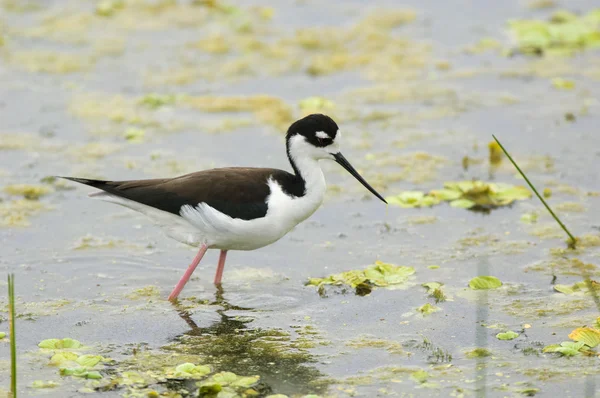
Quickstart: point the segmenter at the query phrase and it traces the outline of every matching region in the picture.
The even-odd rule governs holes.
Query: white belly
[[[234,219],[203,203],[195,207],[189,206],[184,206],[181,211],[181,216],[200,232],[209,247],[227,250],[253,250],[273,243],[281,238],[297,225],[306,219],[316,211],[322,202],[325,191],[325,183],[323,178],[322,187],[319,191],[311,190],[301,197],[293,197],[286,195],[278,184],[273,181],[269,182],[271,193],[267,200],[268,210],[265,217],[250,220]]]

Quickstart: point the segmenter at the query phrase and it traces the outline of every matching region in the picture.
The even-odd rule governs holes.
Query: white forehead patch
[[[318,131],[315,133],[316,137],[323,139],[327,139],[331,138],[328,134],[322,131]]]

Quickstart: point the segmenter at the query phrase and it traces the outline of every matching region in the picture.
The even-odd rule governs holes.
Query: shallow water
[[[95,1],[18,2],[3,0],[0,27],[4,43],[0,48],[0,175],[3,184],[38,184],[45,176],[60,175],[121,179],[171,176],[224,164],[288,168],[282,143],[286,123],[303,115],[299,100],[320,95],[336,104],[329,112],[343,128],[345,155],[385,197],[405,191],[440,189],[445,181],[476,179],[523,184],[505,158],[498,168],[489,165],[487,145],[496,134],[539,187],[552,189],[551,205],[565,209],[557,213],[576,235],[598,236],[600,181],[597,174],[600,73],[599,51],[588,50],[573,57],[506,57],[498,50],[468,51],[484,37],[495,38],[503,50],[515,47],[506,33],[506,21],[515,18],[544,19],[558,8],[530,9],[525,1],[506,1],[489,6],[483,2],[408,1],[400,9],[415,11],[415,19],[388,30],[379,26],[399,5],[392,1],[323,3],[315,2],[239,2],[237,11],[224,13],[186,2],[131,2],[108,18],[94,17]],[[19,384],[22,396],[76,396],[97,384],[72,377],[61,377],[37,346],[42,339],[72,337],[114,361],[101,370],[105,381],[125,370],[146,371],[137,358],[148,353],[157,368],[182,363],[186,354],[216,370],[261,377],[261,394],[345,396],[514,396],[526,393],[551,397],[559,388],[567,396],[595,396],[599,356],[561,357],[540,352],[544,346],[566,341],[573,328],[595,324],[598,314],[591,297],[553,292],[552,283],[572,284],[581,280],[580,270],[563,264],[573,258],[596,265],[600,251],[595,247],[557,253],[555,249],[566,249],[565,237],[535,197],[485,214],[442,205],[421,209],[384,206],[334,164],[323,164],[331,189],[321,210],[274,245],[252,252],[230,252],[220,292],[211,284],[218,254],[210,251],[183,292],[179,307],[165,299],[195,251],[167,239],[140,214],[85,197],[90,190],[67,182],[39,200],[49,209],[27,217],[30,226],[0,225],[0,271],[15,273],[18,313]],[[361,268],[378,261],[415,267],[415,276],[401,289],[377,289],[363,297],[331,288],[325,298],[304,283],[310,278]],[[150,93],[219,98],[265,94],[281,100],[244,106],[249,112],[220,112],[178,97],[176,103],[149,110],[136,101]],[[439,311],[424,317],[416,309],[431,300],[421,283],[440,281],[451,300],[437,304]],[[504,284],[501,289],[477,292],[468,288],[469,280],[478,275],[496,275]],[[315,77],[306,72],[318,56],[347,65]],[[0,389],[9,387],[8,339],[0,341]],[[229,54],[200,51],[197,41],[217,36],[229,45]],[[328,28],[316,33],[317,42],[301,42],[295,32],[302,28]],[[118,385],[116,389],[95,392],[109,397],[147,391]],[[141,143],[128,142],[124,134],[131,126],[146,131]],[[564,3],[568,10],[586,12],[594,6],[593,0]],[[555,76],[575,81],[574,90],[559,90],[550,84]],[[53,389],[31,389],[34,380],[51,380],[61,384]],[[480,346],[489,349],[492,356],[470,359],[466,353]],[[500,341],[495,335],[508,329],[522,334],[513,341]],[[536,225],[522,223],[521,215],[535,210],[540,214]],[[68,59],[41,57],[39,51],[75,55]],[[368,12],[375,13],[377,24],[359,24]],[[8,331],[5,309],[0,315],[0,331]],[[339,49],[348,39],[359,42],[349,51]],[[168,385],[150,383],[150,388],[166,392]],[[463,168],[464,156],[481,161]],[[2,191],[0,204],[16,199]],[[575,122],[564,120],[567,112],[575,114]],[[599,271],[595,265],[589,272],[597,279]]]

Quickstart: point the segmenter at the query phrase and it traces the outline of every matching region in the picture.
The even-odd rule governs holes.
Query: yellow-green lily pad
[[[406,208],[425,207],[430,207],[439,203],[440,203],[440,199],[436,198],[435,196],[427,195],[423,192],[417,191],[405,191],[398,195],[394,196],[387,197],[386,200],[389,204],[396,205]]]
[[[581,327],[583,328],[578,328],[572,331],[568,336],[571,339],[577,342],[581,342],[590,347],[590,348],[594,348],[600,344],[600,331],[594,328],[588,327]]]
[[[102,361],[104,359],[102,356],[96,355],[89,355],[85,354],[87,355],[82,355],[77,358],[76,361],[78,364],[86,368],[92,368]]]
[[[520,336],[519,335],[519,334],[513,331],[508,331],[506,332],[498,333],[496,336],[497,339],[502,340],[512,340]]]
[[[199,378],[204,376],[210,373],[211,371],[210,367],[206,365],[196,365],[192,363],[184,363],[179,365],[175,368],[174,377],[193,378]]]
[[[53,366],[63,366],[67,363],[70,362],[75,361],[78,359],[79,355],[75,353],[67,351],[63,351],[65,352],[59,352],[53,355],[50,359],[50,360],[49,364]]]
[[[476,207],[481,208],[492,208],[508,205],[518,200],[524,200],[531,197],[531,193],[526,187],[513,185],[504,183],[488,183],[480,181],[460,181],[456,182],[446,182],[443,189],[437,190],[433,190],[428,193],[417,191],[409,191],[403,192],[395,196],[391,196],[386,198],[389,204],[406,208],[425,207],[430,207],[438,204],[444,201],[449,202],[452,207],[471,209]]]
[[[38,345],[38,347],[46,349],[74,349],[79,348],[83,345],[77,340],[67,338],[62,339],[48,339],[41,341]]]
[[[77,367],[75,368],[61,368],[59,373],[63,376],[71,376],[84,378],[89,379],[101,379],[102,377],[100,373],[96,371],[89,371],[84,367]]]
[[[573,356],[580,355],[581,351],[586,351],[587,349],[584,342],[564,342],[560,344],[555,344],[544,347],[543,352],[546,353],[555,353],[553,352],[559,353],[565,356]]]
[[[493,276],[479,276],[472,279],[469,283],[469,288],[476,290],[483,290],[494,289],[498,288],[502,286],[502,282],[497,278]]]

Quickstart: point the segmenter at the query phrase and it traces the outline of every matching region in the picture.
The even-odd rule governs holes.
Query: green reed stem
[[[493,135],[492,135],[494,139],[514,166],[525,180],[529,186],[540,200],[552,216],[569,237],[570,238],[569,247],[574,248],[576,243],[576,239],[553,211],[534,186],[525,174],[520,168],[497,138]]]
[[[17,364],[16,355],[15,320],[16,315],[15,312],[15,303],[14,280],[14,274],[8,274],[8,285],[9,307],[9,319],[10,339],[11,361],[11,394],[12,398],[17,398]]]

